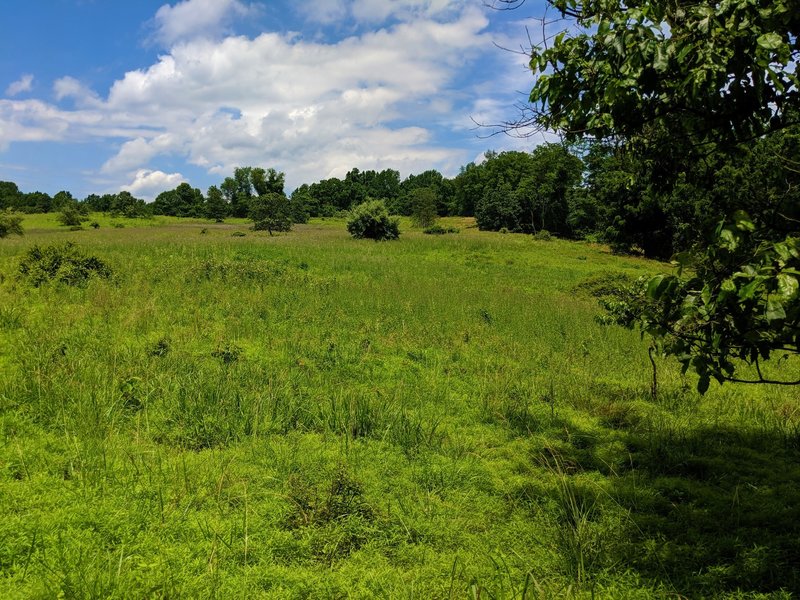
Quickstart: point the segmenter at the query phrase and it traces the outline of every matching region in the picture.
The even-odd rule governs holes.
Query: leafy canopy
[[[554,0],[550,3],[564,16],[574,18],[582,31],[577,34],[559,33],[548,48],[533,50],[530,65],[538,76],[530,96],[537,124],[577,136],[634,138],[660,126],[668,128],[670,136],[694,145],[712,143],[735,144],[798,121],[791,110],[798,105],[800,82],[795,68],[800,50],[800,3],[796,0],[730,0],[694,3],[671,0],[636,0],[624,3],[618,0]]]
[[[532,124],[558,130],[571,138],[609,139],[638,162],[646,187],[662,197],[679,192],[694,163],[714,153],[734,158],[745,143],[797,126],[800,103],[800,82],[796,68],[800,51],[800,3],[796,0],[727,0],[698,3],[669,0],[636,0],[624,3],[617,0],[552,0],[550,4],[578,26],[577,33],[560,32],[547,47],[532,50],[531,66],[537,78],[531,92]],[[721,223],[703,249],[675,257],[677,275],[660,275],[640,283],[609,304],[610,320],[629,326],[638,325],[664,353],[678,357],[685,369],[692,368],[699,374],[698,390],[705,392],[712,377],[720,381],[800,384],[764,375],[760,362],[778,353],[784,356],[800,354],[800,279],[800,245],[797,222],[783,215],[781,227],[770,226],[740,210],[726,223]],[[780,157],[770,172],[794,171],[794,157]],[[746,379],[737,375],[742,363],[752,365],[756,375]]]

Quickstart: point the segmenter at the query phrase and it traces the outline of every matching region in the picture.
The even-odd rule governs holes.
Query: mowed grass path
[[[784,597],[800,591],[800,406],[793,389],[724,386],[700,397],[672,360],[658,360],[659,395],[651,399],[647,345],[636,332],[596,325],[597,302],[576,286],[590,277],[619,271],[636,277],[668,266],[612,256],[601,246],[479,232],[463,221],[458,235],[427,236],[406,226],[399,242],[352,241],[341,221],[316,221],[279,236],[251,233],[243,223],[221,225],[172,219],[133,223],[99,217],[100,229],[65,233],[46,215],[26,219],[26,237],[0,240],[0,589],[4,598],[356,598],[737,597]],[[84,289],[50,284],[34,290],[16,277],[17,263],[28,246],[70,240],[113,266],[113,280],[93,280]]]

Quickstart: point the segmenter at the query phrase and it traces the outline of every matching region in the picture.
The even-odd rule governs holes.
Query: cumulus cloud
[[[6,89],[6,96],[12,97],[24,92],[31,91],[34,78],[34,76],[30,74],[25,74],[18,80],[10,84]]]
[[[256,9],[237,0],[184,0],[174,5],[166,4],[159,8],[154,18],[155,39],[166,46],[170,46],[178,42],[200,37],[212,37],[224,32],[226,27],[237,18],[242,18],[254,13]]]
[[[288,187],[330,176],[340,176],[353,167],[364,169],[396,168],[405,174],[434,167],[453,174],[467,158],[461,149],[438,144],[431,128],[451,126],[452,113],[459,107],[468,115],[469,105],[450,88],[463,69],[491,46],[485,14],[473,5],[444,19],[428,18],[455,9],[456,0],[401,0],[380,5],[418,11],[419,18],[324,44],[289,34],[265,33],[255,38],[194,36],[210,27],[211,15],[239,14],[248,8],[237,0],[186,0],[176,5],[161,7],[156,19],[165,40],[182,40],[147,68],[128,72],[112,86],[103,99],[71,77],[58,80],[54,87],[58,100],[73,99],[76,107],[73,111],[41,102],[0,100],[0,143],[34,138],[66,140],[101,138],[118,141],[117,152],[101,166],[103,176],[124,183],[126,189],[145,197],[183,181],[181,174],[158,171],[159,158],[167,156],[184,160],[213,174],[226,175],[239,165],[269,165],[287,173]],[[191,21],[179,23],[181,14]],[[185,12],[192,6],[199,14]]]
[[[122,190],[128,191],[133,195],[148,200],[152,200],[159,193],[165,190],[172,189],[186,180],[180,173],[174,173],[168,174],[161,171],[141,170],[137,171],[134,176],[133,180],[130,184],[122,186]]]

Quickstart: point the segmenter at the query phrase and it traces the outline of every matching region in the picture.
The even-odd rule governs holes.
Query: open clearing
[[[350,240],[341,220],[316,220],[280,237],[250,232],[245,223],[221,225],[164,218],[117,228],[98,215],[99,230],[60,231],[48,215],[26,217],[26,236],[0,242],[0,589],[4,598],[357,598],[736,597],[785,597],[800,592],[800,411],[796,390],[726,385],[700,397],[674,361],[658,361],[659,394],[651,398],[647,347],[636,332],[599,326],[597,301],[579,285],[591,277],[621,271],[633,276],[669,268],[656,262],[612,256],[603,246],[476,231],[468,220],[444,219],[462,233],[431,237],[403,226],[400,241],[385,243]],[[18,262],[28,248],[68,240],[109,263],[115,276],[80,287],[50,284],[35,288],[17,278]]]

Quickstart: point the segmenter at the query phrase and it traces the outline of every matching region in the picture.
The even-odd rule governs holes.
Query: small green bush
[[[385,204],[381,201],[370,201],[359,205],[352,209],[348,215],[347,226],[348,232],[357,239],[391,240],[399,238],[399,219],[389,217]]]
[[[12,234],[17,235],[23,235],[23,230],[21,226],[22,217],[6,211],[0,211],[0,239]]]
[[[44,284],[53,281],[73,286],[84,286],[92,276],[109,279],[112,274],[111,268],[102,260],[94,256],[87,256],[83,250],[71,242],[43,247],[36,245],[29,249],[19,263],[19,276],[35,287],[39,287]]]
[[[552,234],[548,231],[543,229],[533,234],[533,238],[538,241],[551,241],[553,238]]]
[[[82,223],[89,220],[89,218],[77,204],[72,203],[65,206],[57,216],[57,220],[61,225],[72,228],[75,227],[81,227]]]
[[[91,227],[94,229],[98,229],[100,226],[100,224],[96,221],[94,221],[90,223],[90,227]]]

